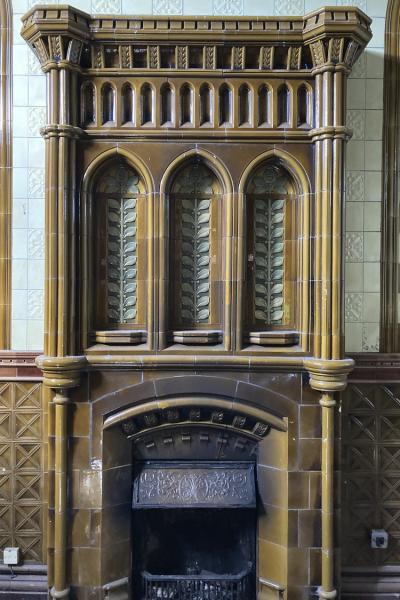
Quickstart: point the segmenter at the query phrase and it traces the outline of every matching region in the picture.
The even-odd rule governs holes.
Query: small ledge
[[[95,342],[102,344],[115,344],[122,345],[120,344],[135,345],[140,344],[146,342],[146,336],[147,332],[142,330],[110,330],[106,331],[95,331]]]
[[[263,346],[292,346],[298,344],[299,340],[299,334],[295,331],[287,331],[278,330],[274,331],[257,331],[248,333],[248,341],[252,344]]]
[[[184,331],[172,331],[172,338],[173,342],[178,344],[193,345],[214,345],[220,343],[222,340],[222,331],[218,330],[188,330]]]

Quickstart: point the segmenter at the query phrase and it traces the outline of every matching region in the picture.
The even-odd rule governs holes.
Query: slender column
[[[0,121],[1,125],[0,142],[0,267],[0,349],[9,349],[11,342],[11,277],[12,265],[11,246],[12,212],[12,181],[11,174],[12,158],[11,135],[11,78],[12,52],[11,48],[12,34],[12,12],[10,0],[4,0],[0,4]]]
[[[53,400],[55,407],[55,475],[54,479],[55,489],[54,526],[54,583],[50,593],[53,598],[69,598],[69,586],[67,585],[66,564],[67,540],[67,445],[68,441],[67,432],[68,402],[68,391],[64,389],[60,389],[56,393]]]
[[[321,587],[319,591],[319,597],[326,599],[335,598],[337,594],[334,584],[334,441],[335,437],[334,426],[334,414],[336,402],[332,393],[323,393],[319,402],[322,410],[322,482],[321,499],[322,521],[322,560]]]

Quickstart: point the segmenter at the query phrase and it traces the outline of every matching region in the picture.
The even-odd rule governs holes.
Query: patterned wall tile
[[[363,140],[365,136],[365,111],[360,109],[356,110],[347,110],[347,125],[353,132],[353,140]]]
[[[354,202],[364,202],[364,173],[361,171],[347,171],[346,176],[346,200]]]
[[[345,293],[345,322],[361,322],[363,317],[363,293]]]
[[[213,14],[218,15],[243,15],[243,0],[213,0]]]
[[[345,249],[345,258],[346,262],[361,262],[363,259],[363,234],[360,232],[346,232]]]
[[[6,382],[0,385],[0,557],[4,546],[13,545],[21,547],[23,561],[30,563],[43,563],[42,549],[43,503],[42,493],[43,485],[43,424],[41,384],[34,382]]]
[[[153,0],[153,13],[155,14],[178,15],[182,13],[182,0]]]
[[[342,509],[343,525],[342,529],[345,566],[377,566],[385,564],[400,564],[400,396],[400,387],[395,385],[352,384],[343,395],[342,407],[343,443],[343,502]],[[383,528],[389,532],[389,550],[376,552],[370,548],[369,539],[371,527]],[[357,543],[357,553],[351,551]]]
[[[29,257],[38,259],[40,258],[44,258],[44,229],[33,229],[28,231],[28,249]]]
[[[99,13],[110,14],[117,13],[117,14],[121,12],[121,0],[92,0],[92,13]]]
[[[304,0],[275,0],[275,6],[274,15],[288,15],[292,16],[304,14]]]

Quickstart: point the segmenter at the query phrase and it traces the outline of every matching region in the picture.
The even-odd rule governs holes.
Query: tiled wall
[[[383,98],[383,55],[386,0],[329,0],[328,5],[357,5],[373,18],[373,39],[357,65],[349,82],[348,105],[348,123],[354,130],[354,135],[348,146],[347,163],[346,304],[346,347],[348,351],[378,351],[380,278],[379,267],[380,247],[381,153]],[[14,174],[12,347],[17,350],[40,349],[42,345],[43,329],[44,237],[44,145],[38,130],[45,121],[45,79],[41,74],[36,60],[19,35],[21,14],[35,4],[35,0],[13,0],[14,20],[14,72],[13,111]],[[201,0],[135,0],[71,0],[71,4],[88,12],[96,13],[154,14],[299,15],[324,5],[324,0]]]

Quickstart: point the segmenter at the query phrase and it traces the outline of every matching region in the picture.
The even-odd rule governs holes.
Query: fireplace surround
[[[343,119],[347,76],[371,35],[369,18],[356,8],[327,7],[298,18],[91,16],[70,6],[36,6],[23,17],[22,35],[39,58],[48,79],[48,123],[42,131],[46,145],[46,300],[45,353],[36,361],[42,371],[49,432],[48,475],[49,524],[47,536],[50,596],[75,600],[138,600],[141,596],[212,600],[210,596],[250,600],[302,600],[316,596],[331,600],[339,590],[336,528],[340,518],[335,473],[339,453],[333,440],[340,438],[336,408],[354,362],[343,355],[343,160],[345,144],[351,133]],[[256,501],[243,506],[195,506],[205,487],[195,488],[201,468],[210,482],[216,475],[227,484],[254,470]],[[166,493],[161,483],[174,472],[192,491],[190,506],[144,506],[139,468],[148,483],[158,469],[152,500]],[[221,501],[220,486],[212,502]]]

